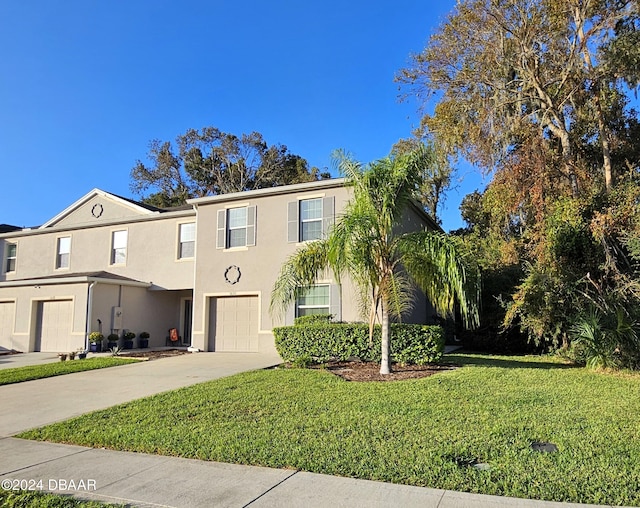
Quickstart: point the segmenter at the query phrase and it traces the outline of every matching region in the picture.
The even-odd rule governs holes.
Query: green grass
[[[350,383],[322,370],[278,369],[252,372],[177,390],[25,433],[20,437],[226,462],[259,465],[454,490],[548,500],[606,504],[640,505],[640,377],[597,373],[564,365],[552,357],[499,357],[459,354],[445,356],[445,361],[461,364],[462,368],[420,380],[372,383]],[[530,444],[535,441],[554,442],[560,451],[548,454],[532,451]],[[483,472],[468,465],[474,461],[489,463],[492,469]]]
[[[111,357],[102,357],[53,363],[15,368],[5,369],[0,369],[0,386],[3,385],[50,377],[72,373],[116,366],[137,362],[140,360]]]
[[[7,508],[105,508],[123,508],[124,505],[106,504],[95,501],[83,501],[67,496],[51,494],[38,491],[14,491],[0,490],[0,507]]]

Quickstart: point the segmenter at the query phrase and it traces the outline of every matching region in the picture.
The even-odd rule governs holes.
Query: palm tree
[[[284,264],[271,292],[271,313],[284,312],[295,299],[298,292],[313,285],[319,274],[330,268],[339,282],[341,276],[348,274],[357,286],[367,303],[371,334],[377,316],[381,315],[382,345],[381,374],[390,374],[390,317],[400,318],[411,304],[412,290],[416,285],[424,291],[438,313],[451,316],[457,300],[465,326],[475,326],[478,321],[478,273],[469,270],[463,258],[459,255],[453,240],[441,232],[423,231],[411,233],[399,233],[399,226],[419,184],[420,162],[425,157],[419,150],[408,154],[388,157],[371,163],[365,167],[343,155],[338,159],[338,166],[353,190],[353,196],[326,239],[310,243],[297,250]]]

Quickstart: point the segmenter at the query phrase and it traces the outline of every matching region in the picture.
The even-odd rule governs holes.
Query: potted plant
[[[132,331],[128,331],[124,333],[123,334],[123,349],[133,349],[133,343],[136,336],[135,333],[131,332]]]
[[[99,332],[91,332],[89,336],[90,347],[90,351],[95,353],[96,352],[101,352],[104,338],[103,334]]]
[[[87,354],[87,351],[82,348],[79,348],[77,351],[77,358],[80,359],[85,359]]]
[[[118,346],[119,335],[112,333],[107,337],[107,349],[111,350],[113,348]]]
[[[139,348],[146,348],[148,347],[150,334],[148,332],[144,331],[140,333],[138,337],[140,338],[138,340],[139,344]]]

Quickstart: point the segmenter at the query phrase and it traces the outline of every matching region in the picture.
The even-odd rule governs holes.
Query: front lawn
[[[103,357],[78,360],[76,360],[6,369],[0,369],[0,386],[3,385],[44,378],[78,372],[116,366],[138,362],[139,360],[111,357]]]
[[[69,496],[52,494],[39,491],[20,491],[0,490],[0,506],[4,508],[124,508],[124,505],[109,504],[96,501],[86,501],[75,499]]]
[[[252,372],[177,390],[25,433],[20,437],[218,461],[297,469],[329,474],[478,493],[586,503],[640,505],[640,376],[608,375],[567,366],[552,358],[530,357],[499,357],[459,354],[445,356],[444,361],[459,363],[465,367],[420,380],[371,383],[347,382],[323,370],[274,369]],[[555,454],[532,451],[532,442],[551,442],[558,446]],[[482,470],[472,467],[476,462],[488,464],[490,469]]]

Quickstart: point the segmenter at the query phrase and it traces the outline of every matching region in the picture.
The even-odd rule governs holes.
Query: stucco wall
[[[269,331],[283,321],[274,321],[269,311],[270,294],[282,264],[301,244],[289,243],[287,237],[287,202],[316,197],[333,197],[336,213],[343,209],[348,198],[348,192],[343,186],[335,188],[315,189],[284,195],[238,197],[236,201],[206,203],[198,206],[197,258],[196,281],[194,296],[194,346],[206,350],[208,341],[208,299],[213,296],[255,294],[259,296],[260,316],[260,349],[273,349],[273,336]],[[256,206],[256,246],[232,249],[216,249],[217,221],[218,211],[226,207],[245,206]],[[351,289],[347,286],[343,291],[343,319],[358,319],[357,309],[351,302],[352,298]],[[235,285],[225,281],[225,271],[231,266],[238,266],[242,275]],[[325,282],[333,282],[330,276]]]
[[[181,299],[190,296],[192,291],[152,291],[145,288],[125,286],[110,284],[97,284],[94,289],[93,302],[93,311],[91,317],[91,331],[99,331],[98,318],[102,323],[102,332],[106,338],[113,328],[112,317],[112,307],[120,307],[122,311],[122,327],[118,333],[121,334],[123,330],[129,330],[137,335],[144,330],[150,334],[149,347],[165,346],[165,339],[169,329],[180,326]]]
[[[190,289],[193,284],[193,258],[178,260],[178,226],[182,223],[195,221],[195,216],[164,217],[152,220],[115,225],[109,225],[72,230],[62,230],[54,228],[36,232],[24,232],[3,238],[0,242],[12,242],[17,244],[16,271],[5,274],[4,258],[5,248],[2,249],[3,261],[0,279],[6,281],[64,275],[68,274],[106,271],[144,282],[150,282],[159,287],[169,289]],[[128,230],[126,263],[122,265],[111,265],[111,243],[112,231]],[[56,269],[57,238],[71,236],[71,250],[69,268]]]
[[[15,301],[15,310],[14,331],[7,337],[0,337],[0,347],[26,352],[34,350],[36,334],[38,301],[73,300],[73,316],[71,326],[71,335],[77,337],[80,345],[85,334],[87,291],[87,284],[63,284],[50,286],[31,286],[8,288],[0,288],[0,301]]]

